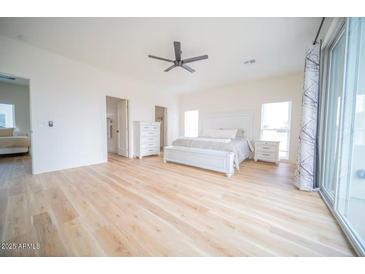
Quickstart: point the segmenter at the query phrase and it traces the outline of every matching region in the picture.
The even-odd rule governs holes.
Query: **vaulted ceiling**
[[[168,91],[179,93],[200,90],[255,78],[259,78],[301,71],[304,66],[304,56],[305,50],[313,40],[321,18],[0,18],[0,34],[59,54],[103,69],[128,76],[135,79]],[[197,72],[191,73],[179,68],[166,72],[162,72],[170,63],[147,58],[148,54],[174,59],[173,41],[181,41],[183,58],[192,57],[208,53],[210,59],[190,64]],[[245,66],[244,61],[255,58],[257,63]]]

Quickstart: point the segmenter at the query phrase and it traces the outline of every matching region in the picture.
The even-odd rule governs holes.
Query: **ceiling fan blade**
[[[186,65],[182,64],[181,67],[192,73],[196,71],[190,67]]]
[[[203,59],[208,59],[208,55],[203,55],[201,56],[189,58],[182,60],[183,63],[188,63],[196,61],[205,60]]]
[[[179,61],[181,60],[181,43],[176,41],[174,41],[174,45],[175,55],[176,60]]]
[[[169,59],[164,58],[151,55],[148,55],[149,58],[157,59],[160,60],[174,63],[174,61]]]
[[[174,65],[171,66],[164,70],[164,72],[167,72],[176,67],[175,63]]]

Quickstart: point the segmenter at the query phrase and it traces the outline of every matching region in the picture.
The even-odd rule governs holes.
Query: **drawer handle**
[[[264,153],[261,155],[268,156],[272,156],[270,154]]]
[[[261,147],[264,149],[270,149],[270,147],[266,146]]]

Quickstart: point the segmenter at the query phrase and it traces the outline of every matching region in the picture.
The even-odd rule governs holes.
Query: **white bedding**
[[[187,137],[182,137],[175,140],[172,145],[175,146],[179,146],[196,148],[216,150],[225,151],[229,151],[234,153],[234,160],[235,168],[239,170],[239,164],[244,160],[248,158],[250,154],[250,151],[252,151],[252,147],[248,140],[243,138],[227,139],[214,138],[198,137],[193,138]]]

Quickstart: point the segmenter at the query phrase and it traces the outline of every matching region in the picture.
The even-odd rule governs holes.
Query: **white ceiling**
[[[304,66],[304,56],[305,50],[313,40],[320,22],[320,18],[0,18],[0,34],[31,44],[103,69],[119,73],[172,92],[189,92],[228,84],[254,78],[258,78],[300,71]],[[182,57],[186,58],[204,54],[209,54],[209,60],[191,63],[191,67],[195,69],[196,73],[190,73],[180,68],[173,69],[168,73],[162,71],[171,64],[147,58],[148,54],[174,59],[173,41],[182,41]],[[252,65],[243,65],[244,60],[256,58],[256,63]]]

